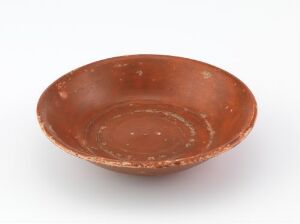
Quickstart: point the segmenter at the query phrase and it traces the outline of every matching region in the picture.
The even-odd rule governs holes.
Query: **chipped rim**
[[[257,116],[257,103],[253,94],[246,84],[243,83],[240,79],[228,72],[220,68],[205,62],[200,61],[193,59],[183,57],[167,55],[149,54],[136,54],[132,55],[126,55],[108,58],[100,60],[95,61],[77,68],[60,77],[47,87],[40,96],[37,104],[36,111],[38,122],[43,132],[51,142],[57,146],[64,151],[70,154],[93,163],[102,165],[110,167],[129,168],[137,168],[135,169],[144,168],[154,169],[161,168],[166,168],[172,166],[183,166],[194,165],[196,164],[214,157],[233,148],[246,138],[251,131],[255,123]],[[190,61],[194,63],[199,63],[207,65],[220,71],[225,75],[229,76],[238,82],[244,87],[249,94],[253,105],[251,118],[249,122],[243,126],[242,130],[238,133],[229,141],[225,143],[220,146],[213,148],[209,151],[205,153],[201,153],[188,157],[179,158],[175,159],[169,159],[157,161],[142,160],[138,161],[123,161],[116,159],[112,159],[99,156],[88,156],[83,154],[79,152],[74,152],[71,148],[66,146],[54,139],[54,138],[44,126],[44,122],[41,118],[39,111],[40,103],[42,99],[46,94],[49,89],[54,85],[67,76],[73,76],[75,71],[92,65],[101,62],[112,61],[121,59],[130,57],[131,58],[147,57],[148,58],[172,58],[186,61],[186,60]]]

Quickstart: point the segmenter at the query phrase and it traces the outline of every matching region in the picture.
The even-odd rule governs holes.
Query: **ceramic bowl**
[[[37,108],[37,114],[40,126],[49,139],[64,151],[93,163],[102,167],[122,172],[145,175],[158,175],[178,171],[194,166],[232,148],[245,138],[254,125],[257,110],[255,98],[245,84],[231,74],[217,67],[195,60],[179,57],[159,55],[129,55],[101,60],[81,67],[72,71],[61,77],[49,86],[40,97]]]

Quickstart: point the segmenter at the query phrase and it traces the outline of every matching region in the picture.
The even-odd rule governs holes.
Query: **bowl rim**
[[[61,76],[49,85],[42,93],[38,100],[36,111],[37,118],[39,125],[43,132],[52,143],[64,151],[70,154],[93,163],[105,165],[110,167],[129,168],[163,168],[180,165],[190,165],[199,163],[231,149],[237,145],[246,138],[254,126],[257,118],[257,103],[253,94],[247,85],[234,75],[220,68],[208,63],[201,61],[184,57],[160,54],[132,54],[130,55],[125,55],[107,58],[89,63],[72,70],[64,75]],[[99,156],[88,156],[82,153],[73,151],[72,147],[68,147],[58,141],[53,137],[45,126],[40,113],[40,106],[43,99],[51,87],[67,76],[73,76],[77,70],[82,69],[97,63],[102,63],[107,61],[111,61],[128,58],[141,58],[139,57],[148,58],[171,58],[179,60],[185,60],[195,63],[199,63],[207,65],[217,70],[222,72],[223,75],[228,75],[244,87],[249,94],[252,105],[252,113],[248,122],[244,124],[242,129],[228,141],[217,147],[203,153],[199,153],[192,156],[173,159],[166,159],[157,161],[141,160],[136,161],[112,159]]]

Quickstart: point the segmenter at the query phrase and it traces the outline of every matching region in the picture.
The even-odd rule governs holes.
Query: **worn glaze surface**
[[[37,108],[38,119],[41,127],[49,139],[65,151],[103,167],[122,172],[146,175],[155,175],[168,173],[188,168],[230,149],[240,142],[249,132],[253,126],[256,116],[256,102],[251,92],[240,80],[223,70],[205,63],[189,59],[171,56],[155,55],[131,55],[106,59],[89,64],[72,71],[57,80],[47,88],[40,98]]]

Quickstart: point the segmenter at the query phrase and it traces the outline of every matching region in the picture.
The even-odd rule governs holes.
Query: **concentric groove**
[[[141,104],[132,102],[127,103],[108,109],[103,113],[92,120],[86,125],[83,142],[89,142],[89,145],[81,145],[92,153],[96,155],[102,152],[116,159],[125,160],[156,160],[180,158],[181,155],[189,151],[209,148],[212,143],[214,135],[214,131],[205,114],[196,114],[186,108],[177,107],[169,105],[146,103]],[[135,124],[142,121],[144,125],[144,131]],[[139,144],[140,140],[151,143],[153,147],[147,145]],[[124,141],[119,137],[128,135]],[[138,122],[135,119],[143,119]]]

